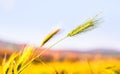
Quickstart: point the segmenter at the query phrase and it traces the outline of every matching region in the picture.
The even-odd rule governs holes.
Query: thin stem
[[[67,36],[66,36],[62,38],[53,44],[49,47],[43,50],[39,55],[34,58],[36,58],[42,55],[48,50],[63,40],[67,38]]]
[[[63,40],[67,38],[67,36],[66,36],[62,38],[53,44],[49,47],[45,49],[38,55],[32,59],[24,66],[18,71],[18,74],[20,74],[24,69],[30,65],[32,61],[33,61],[37,58],[43,54],[48,50]]]

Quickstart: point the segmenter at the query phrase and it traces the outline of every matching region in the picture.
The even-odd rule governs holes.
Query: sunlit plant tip
[[[96,26],[96,25],[99,20],[96,19],[96,16],[90,19],[86,22],[81,25],[80,25],[71,31],[67,34],[67,37],[71,37],[79,34],[80,33],[81,33],[88,30],[93,27]]]
[[[41,47],[47,43],[50,39],[60,31],[60,28],[56,28],[56,29],[49,33],[44,39],[41,43],[40,47]]]

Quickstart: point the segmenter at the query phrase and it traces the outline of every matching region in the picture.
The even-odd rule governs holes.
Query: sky
[[[91,31],[84,33],[82,33],[74,37],[66,39],[55,46],[52,48],[63,49],[72,49],[83,50],[87,49],[87,50],[91,49],[100,48],[105,48],[116,49],[120,50],[120,21],[120,8],[119,10],[120,4],[120,0],[0,0],[0,39],[14,42],[21,43],[26,43],[31,44],[37,46],[39,46],[41,42],[48,33],[57,26],[61,26],[60,27],[62,31],[47,43],[44,47],[48,47],[61,38],[65,36],[66,36],[66,34],[78,25],[79,25],[84,22],[89,18],[94,16],[99,13],[101,13],[99,16],[102,21],[99,26],[95,29]]]

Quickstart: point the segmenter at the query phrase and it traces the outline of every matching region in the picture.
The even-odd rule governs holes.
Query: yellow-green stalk
[[[93,17],[93,18],[84,23],[85,24],[80,25],[71,31],[64,37],[56,42],[46,49],[45,49],[39,54],[31,60],[22,68],[21,68],[20,72],[24,70],[27,66],[29,66],[30,63],[34,60],[39,57],[43,54],[49,49],[56,45],[56,44],[60,42],[68,37],[72,37],[87,30],[89,30],[89,28],[93,27],[97,24],[96,21],[96,17]],[[57,30],[55,30],[55,31],[46,37],[45,40],[44,39],[41,45],[42,46],[55,34],[56,34]],[[56,33],[54,33],[54,32],[55,32]]]
[[[13,54],[8,61],[3,67],[4,74],[8,74],[9,69],[10,70],[13,70],[14,73],[12,74],[20,74],[24,69],[25,71],[25,67],[26,69],[32,62],[33,61],[37,58],[41,56],[43,54],[49,49],[56,45],[56,44],[69,37],[72,37],[81,33],[85,31],[90,29],[90,28],[95,26],[97,23],[96,24],[97,20],[96,22],[96,17],[93,17],[93,18],[89,20],[81,25],[80,25],[71,31],[64,37],[56,42],[46,49],[44,49],[41,53],[34,57],[30,59],[28,58],[30,58],[30,57],[33,52],[34,48],[31,46],[26,46],[21,56],[19,56],[18,61],[15,61],[13,60],[17,57],[15,56],[17,55]],[[55,30],[46,36],[46,37],[42,42],[40,46],[40,49],[44,44],[45,46],[45,42],[46,44],[55,34],[59,32],[60,29],[59,28]],[[17,67],[14,68],[13,66],[15,65]],[[16,64],[13,63],[15,62]],[[27,60],[29,59],[29,61]]]

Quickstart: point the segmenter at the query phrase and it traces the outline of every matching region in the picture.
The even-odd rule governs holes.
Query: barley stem
[[[32,59],[24,66],[18,71],[18,74],[19,74],[27,67],[37,58],[41,56],[43,54],[48,50],[63,40],[67,38],[67,36],[66,36],[62,38],[53,44],[48,48],[44,49],[41,53]]]
[[[94,26],[95,26],[96,22],[96,16],[99,16],[97,15],[91,19],[89,20],[85,23],[81,25],[80,25],[68,33],[67,36],[64,37],[59,40],[53,44],[49,47],[45,49],[39,54],[33,58],[24,66],[18,71],[18,74],[20,74],[25,68],[29,66],[32,62],[33,61],[37,58],[44,54],[45,52],[60,42],[68,37],[72,37],[80,33],[85,31]],[[40,47],[42,47],[47,41],[48,43],[48,39],[49,40],[60,30],[58,29],[49,34],[48,35],[43,41]],[[87,62],[90,68],[91,72],[91,74],[93,74],[93,72],[91,68],[91,66],[88,60],[87,61]]]
[[[63,40],[67,38],[67,36],[63,38],[62,38],[56,42],[46,49],[41,52],[36,58],[40,56],[46,52],[48,50]]]

